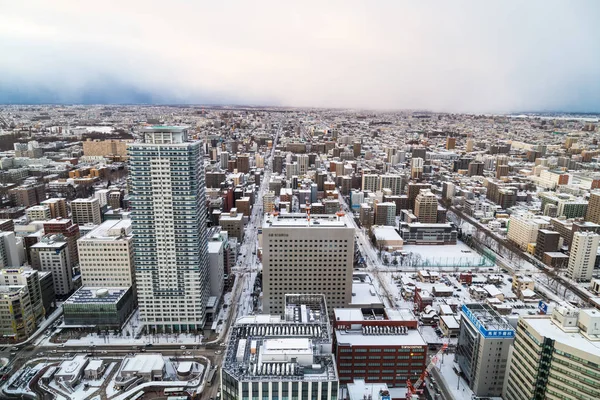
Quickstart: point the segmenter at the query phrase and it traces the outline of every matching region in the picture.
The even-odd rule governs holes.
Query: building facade
[[[502,397],[507,400],[546,399],[550,400],[569,399],[600,399],[600,350],[597,339],[600,332],[600,313],[596,310],[578,310],[566,305],[562,305],[553,309],[552,316],[524,316],[519,319],[514,345],[511,351],[506,382]]]
[[[71,206],[72,218],[74,224],[82,225],[86,224],[90,224],[99,225],[102,221],[100,207],[100,202],[98,198],[89,198],[85,199],[75,199],[71,202]]]
[[[195,331],[202,328],[206,319],[205,312],[209,294],[208,279],[208,252],[206,222],[206,209],[202,142],[189,142],[186,128],[156,126],[144,130],[144,143],[133,143],[128,146],[130,177],[130,203],[132,211],[132,225],[135,238],[134,247],[134,261],[136,272],[136,281],[141,322],[151,331],[177,332],[182,331]]]
[[[594,267],[596,260],[598,248],[600,241],[600,235],[593,232],[580,232],[582,231],[573,233],[573,240],[571,244],[569,257],[568,270],[568,277],[577,281],[590,281],[593,275]]]
[[[82,285],[90,287],[129,287],[134,285],[135,281],[133,258],[133,237],[131,220],[108,220],[81,238],[77,242],[82,280]]]
[[[462,306],[460,329],[457,348],[456,357],[461,373],[468,385],[473,391],[475,396],[484,397],[501,396],[509,351],[514,339],[515,331],[493,308],[486,304],[469,304]]]
[[[354,254],[354,229],[344,215],[311,215],[308,219],[306,214],[293,214],[271,215],[267,214],[263,221],[263,308],[266,313],[279,314],[283,312],[285,295],[293,293],[306,294],[321,293],[325,295],[328,306],[339,308],[347,307],[351,301],[352,291],[352,278]]]
[[[232,329],[221,373],[221,399],[226,400],[253,399],[273,400],[278,399],[338,400],[339,383],[337,370],[332,352],[331,328],[327,317],[328,313],[323,296],[315,295],[292,295],[286,297],[285,312],[280,315],[247,316],[238,319]]]

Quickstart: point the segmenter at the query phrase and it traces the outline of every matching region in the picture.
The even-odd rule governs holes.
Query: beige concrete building
[[[73,272],[70,257],[70,253],[67,241],[57,241],[49,237],[44,237],[41,242],[34,244],[31,248],[32,265],[34,269],[52,272],[55,292],[57,296],[66,296],[72,293],[75,288],[73,276]]]
[[[363,174],[362,179],[362,190],[365,191],[377,192],[380,188],[379,185],[379,179],[378,175],[372,174]]]
[[[585,220],[593,223],[600,224],[600,191],[590,192],[590,196]]]
[[[424,223],[437,223],[437,214],[438,204],[436,196],[428,189],[422,189],[417,196],[415,200],[415,206],[414,213],[418,218],[419,222]]]
[[[574,232],[573,239],[569,252],[568,277],[577,281],[590,281],[592,277],[598,249],[600,241],[600,235],[593,232]]]
[[[266,213],[270,213],[274,211],[275,203],[275,193],[272,191],[268,191],[263,197],[263,212]]]
[[[52,218],[51,214],[50,207],[46,205],[36,205],[38,206],[33,206],[26,209],[26,214],[30,221],[44,221],[48,220]]]
[[[20,341],[25,339],[36,330],[36,321],[31,304],[31,299],[26,285],[11,285],[9,286],[0,286],[0,336],[10,338],[16,341]]]
[[[377,249],[383,249],[389,252],[398,251],[402,250],[403,246],[403,240],[393,226],[372,226],[372,232],[375,237]]]
[[[518,400],[541,399],[551,400],[568,399],[583,399],[590,400],[600,398],[600,340],[600,311],[591,309],[579,310],[566,305],[555,307],[551,316],[524,316],[519,319],[515,341],[508,359],[508,371],[502,396],[506,400]]]
[[[123,158],[127,158],[127,150],[126,146],[127,142],[118,140],[93,140],[89,139],[83,142],[83,152],[85,156],[94,156],[98,157],[111,156],[119,156]]]
[[[133,286],[135,282],[135,272],[133,262],[133,247],[132,220],[108,220],[78,240],[77,244],[82,281],[83,285],[89,287],[126,287]]]
[[[79,198],[72,200],[71,205],[72,219],[74,224],[81,225],[90,224],[99,225],[102,221],[100,207],[100,202],[98,198],[89,198],[83,199]]]
[[[520,297],[524,290],[528,290],[533,291],[535,286],[535,282],[531,277],[523,275],[513,275],[512,289],[513,293]]]
[[[345,216],[327,215],[313,215],[309,218],[303,213],[293,214],[265,215],[262,226],[263,232],[263,309],[265,313],[282,315],[284,307],[284,295],[289,294],[324,294],[330,310],[347,307],[352,299],[352,280],[354,249],[354,228]]]
[[[540,218],[530,213],[526,213],[518,215],[514,214],[510,217],[507,238],[525,250],[530,243],[536,243],[538,231],[541,229],[547,229],[550,225],[549,219],[545,218]]]
[[[380,176],[380,180],[379,185],[380,190],[386,189],[390,189],[392,195],[401,195],[403,178],[401,175],[389,175],[388,174]]]
[[[68,218],[68,213],[67,206],[65,198],[52,198],[41,202],[41,205],[45,205],[50,208],[51,218]]]
[[[236,208],[232,208],[229,214],[225,213],[221,214],[219,220],[219,224],[223,230],[227,231],[229,236],[237,238],[240,243],[243,241],[244,233],[244,225],[243,214],[238,212]]]

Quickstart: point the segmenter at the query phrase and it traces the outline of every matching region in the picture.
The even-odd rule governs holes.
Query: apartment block
[[[577,281],[590,281],[592,277],[600,240],[600,235],[593,232],[574,232],[573,239],[569,252],[568,277]]]
[[[418,218],[420,223],[437,223],[437,216],[438,206],[437,197],[429,189],[425,189],[420,191],[420,192],[415,199],[414,213]]]
[[[197,331],[205,325],[209,293],[206,193],[202,142],[189,140],[186,127],[154,126],[143,130],[144,141],[128,144],[132,217],[134,239],[134,261],[136,272],[136,284],[141,323],[151,332],[182,332]]]
[[[512,241],[523,249],[527,249],[527,246],[531,243],[536,243],[538,231],[541,229],[545,229],[549,227],[550,223],[548,219],[540,218],[530,213],[520,214],[521,215],[514,214],[510,216],[507,238]]]
[[[98,198],[92,198],[82,199],[78,198],[73,200],[71,204],[72,219],[74,224],[81,225],[90,224],[99,225],[102,221],[100,207],[100,202]]]

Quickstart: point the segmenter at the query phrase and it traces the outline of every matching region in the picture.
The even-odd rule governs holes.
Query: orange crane
[[[442,353],[446,351],[448,347],[448,343],[444,343],[439,351],[431,358],[430,362],[413,386],[409,378],[407,381],[407,395],[406,400],[416,400],[423,391],[420,387],[423,383],[425,378],[436,364],[439,357]]]

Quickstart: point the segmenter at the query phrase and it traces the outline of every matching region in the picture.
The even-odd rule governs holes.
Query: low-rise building
[[[64,324],[68,326],[93,327],[97,327],[100,329],[120,329],[134,310],[134,296],[132,287],[118,288],[96,288],[83,286],[79,289],[63,303]]]
[[[405,309],[396,310],[388,309],[334,309],[335,353],[341,384],[347,384],[358,378],[363,379],[368,383],[385,382],[390,388],[397,387],[406,387],[407,380],[416,381],[423,372],[426,366],[427,346],[417,329],[417,321],[412,311]]]
[[[451,223],[427,224],[417,222],[413,223],[403,223],[400,224],[400,235],[404,241],[404,245],[409,245],[413,244],[418,245],[455,245],[457,242],[457,230],[455,225]]]
[[[232,328],[221,373],[221,399],[226,400],[236,400],[244,398],[270,398],[337,399],[339,387],[338,372],[332,352],[331,330],[324,295],[287,295],[283,316],[267,315],[253,315],[239,318]]]

